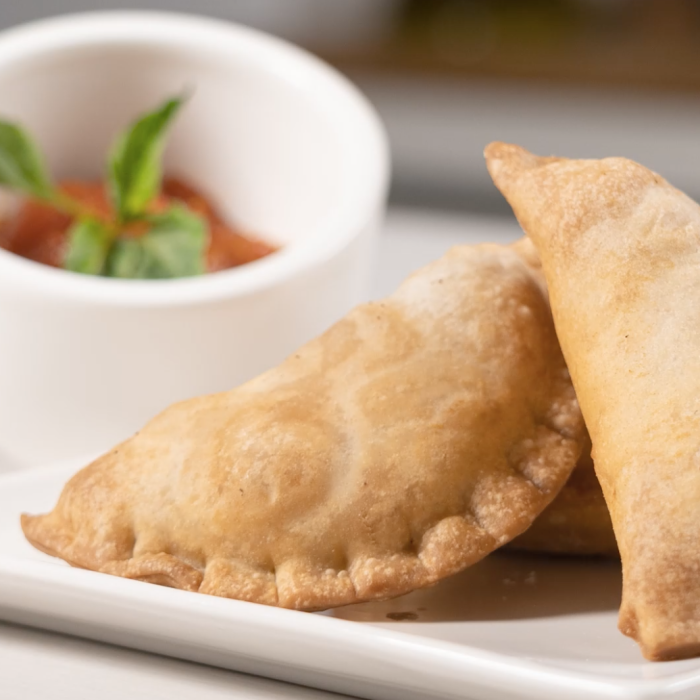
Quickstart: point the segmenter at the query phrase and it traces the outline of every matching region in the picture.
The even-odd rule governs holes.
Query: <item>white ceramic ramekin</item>
[[[167,171],[184,176],[206,191],[230,219],[260,236],[283,245],[281,252],[241,268],[193,279],[166,281],[123,281],[77,275],[39,265],[0,250],[0,460],[29,465],[99,449],[126,436],[168,404],[185,397],[228,389],[274,365],[364,298],[372,238],[384,211],[388,173],[387,145],[381,125],[367,101],[341,75],[308,54],[275,38],[238,26],[189,16],[155,13],[123,12],[70,16],[29,25],[0,34],[0,116],[21,120],[36,136],[55,176],[98,176],[113,135],[138,113],[150,108],[166,97],[187,90],[193,94],[173,129],[166,157]]]

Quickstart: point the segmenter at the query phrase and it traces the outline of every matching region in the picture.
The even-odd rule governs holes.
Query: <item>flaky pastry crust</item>
[[[431,584],[474,563],[525,530],[562,487],[579,457],[584,433],[581,415],[556,337],[541,273],[516,249],[487,245],[458,248],[412,276],[387,300],[363,305],[274,369],[231,392],[189,400],[169,408],[133,437],[85,468],[67,484],[54,511],[46,515],[22,517],[26,537],[38,548],[80,567],[209,594],[304,610],[314,610],[401,594]]]
[[[510,543],[509,548],[541,553],[565,555],[619,557],[619,553],[608,508],[599,482],[596,476],[590,450],[590,443],[584,449],[577,465],[569,479],[555,499],[534,522],[529,529]]]
[[[623,565],[623,596],[619,622],[620,630],[638,640],[645,657],[656,660],[678,658],[700,654],[700,517],[700,231],[700,206],[651,171],[627,159],[575,160],[536,157],[518,146],[494,142],[485,151],[491,175],[540,253],[550,294],[557,331],[593,443],[593,459],[610,510]]]

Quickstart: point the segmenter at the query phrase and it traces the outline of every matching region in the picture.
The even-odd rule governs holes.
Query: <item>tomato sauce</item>
[[[193,187],[180,179],[165,178],[160,196],[151,204],[154,212],[174,202],[181,202],[205,218],[209,227],[209,244],[207,252],[207,271],[214,272],[235,267],[265,257],[277,249],[273,246],[243,234],[225,223],[211,202]],[[72,223],[72,218],[49,205],[33,200],[25,200],[12,217],[0,222],[0,247],[31,260],[55,267],[62,267],[67,249],[67,232]],[[59,189],[97,214],[110,219],[111,208],[104,183],[66,180],[60,184]]]

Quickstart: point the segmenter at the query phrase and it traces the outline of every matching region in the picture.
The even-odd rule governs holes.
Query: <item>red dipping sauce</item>
[[[276,251],[275,247],[254,238],[244,235],[224,222],[210,201],[193,187],[181,180],[173,178],[165,178],[161,193],[152,204],[152,211],[158,211],[171,203],[180,202],[205,218],[209,227],[209,244],[207,252],[207,272],[214,272],[231,268],[260,259]],[[35,200],[25,200],[12,217],[0,222],[0,247],[31,260],[55,267],[62,268],[67,249],[67,232],[73,222],[72,218],[49,205]],[[111,208],[105,185],[99,182],[65,180],[59,186],[60,190],[98,214],[103,214],[106,220],[111,218]],[[139,235],[139,229],[137,225],[125,233],[135,236]]]

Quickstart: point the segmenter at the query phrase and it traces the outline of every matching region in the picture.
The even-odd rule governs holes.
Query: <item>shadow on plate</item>
[[[553,557],[512,553],[496,553],[478,564],[432,587],[414,592],[393,600],[354,605],[329,611],[332,616],[349,620],[369,622],[406,622],[493,621],[545,617],[617,610],[620,604],[621,584],[621,570],[619,561],[591,558]]]

